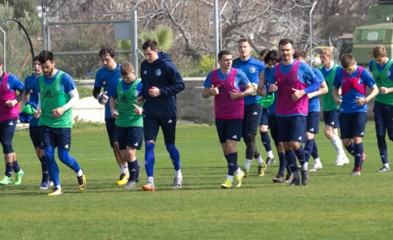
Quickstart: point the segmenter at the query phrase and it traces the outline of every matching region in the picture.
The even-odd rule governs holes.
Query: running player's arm
[[[203,98],[207,98],[211,96],[215,96],[215,95],[219,94],[219,92],[218,88],[213,85],[212,86],[211,79],[211,73],[213,72],[209,72],[209,73],[206,78],[203,85],[204,87],[202,92],[202,96]]]
[[[320,83],[320,87],[317,91],[309,93],[308,96],[308,98],[312,98],[318,96],[326,94],[328,92],[328,88],[323,76],[321,72],[317,69],[313,70],[314,74],[316,75]]]
[[[267,93],[266,94],[265,83],[265,72],[264,70],[260,72],[259,77],[259,81],[257,89],[257,94],[261,96],[265,96]]]

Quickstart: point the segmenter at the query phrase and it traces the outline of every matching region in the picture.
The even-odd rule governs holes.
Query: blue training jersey
[[[117,85],[121,78],[120,69],[121,64],[117,64],[116,68],[113,70],[109,70],[105,67],[100,68],[96,73],[94,86],[96,87],[103,88],[107,93],[108,97],[113,97],[116,92]],[[112,116],[110,110],[110,101],[106,101],[108,102],[105,105],[105,118],[112,118]]]
[[[39,77],[34,74],[31,75],[25,78],[24,88],[24,92],[29,93],[29,101],[33,102],[38,105],[39,98],[38,91],[38,86],[37,84]],[[39,118],[35,118],[33,117],[30,121],[30,126],[38,126],[39,120]]]
[[[363,93],[358,90],[360,88],[364,88],[365,86],[372,87],[376,84],[370,73],[364,69],[363,70],[359,78],[358,77],[359,71],[359,67],[356,69],[352,74],[348,75],[348,78],[358,78],[359,81],[352,83],[357,85],[356,86],[352,86],[349,91],[347,91],[344,95],[343,91],[342,98],[342,102],[340,106],[340,113],[367,112],[367,104],[362,105],[364,106],[359,106],[355,103],[357,98],[365,98],[367,93]],[[334,81],[334,87],[339,88],[342,86],[344,78],[344,70],[340,65],[337,69],[336,74]]]
[[[320,112],[320,103],[319,96],[317,96],[310,99],[309,100],[309,107],[308,112]],[[324,78],[320,70],[316,68],[312,68],[312,70],[318,79],[320,84],[323,84],[321,83],[325,82]]]
[[[265,67],[264,63],[252,57],[245,61],[243,61],[239,58],[236,58],[233,62],[232,68],[237,68],[241,70],[245,73],[251,84],[257,87],[257,86],[259,82],[259,77],[262,71],[264,71]],[[249,95],[244,98],[244,105],[249,105],[257,103],[258,101],[261,97],[257,95]]]

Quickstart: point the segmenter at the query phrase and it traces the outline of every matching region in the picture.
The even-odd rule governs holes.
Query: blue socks
[[[169,153],[171,159],[175,170],[177,171],[180,170],[180,157],[179,152],[174,144],[169,144],[165,146],[167,147],[166,148]]]
[[[155,157],[154,152],[155,144],[150,142],[145,142],[145,149],[146,147],[145,154],[145,166],[146,172],[148,177],[153,177],[154,175],[154,171]]]

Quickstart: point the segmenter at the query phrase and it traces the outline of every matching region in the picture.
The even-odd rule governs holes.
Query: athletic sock
[[[362,156],[364,151],[363,144],[361,143],[357,144],[354,144],[355,162],[355,168],[363,166],[362,165]]]
[[[128,171],[130,175],[129,177],[129,181],[135,181],[137,176],[136,177],[136,173],[138,165],[138,161],[136,158],[135,161],[132,162],[128,162]]]
[[[345,146],[345,147],[349,153],[353,156],[355,156],[355,154],[354,145],[352,141],[348,146]]]
[[[13,163],[13,169],[15,173],[19,172],[20,171],[20,167],[17,160],[14,160]]]
[[[269,151],[267,151],[267,157],[273,159],[274,157],[273,151],[271,150]]]
[[[180,168],[180,155],[178,150],[174,144],[169,144],[165,146],[167,147],[166,148],[169,153],[171,159],[175,170],[179,170]]]
[[[13,167],[13,163],[6,163],[5,174],[7,177],[11,177],[12,175]]]
[[[342,143],[341,139],[336,135],[334,135],[330,140],[333,145],[335,148],[337,152],[337,154],[344,154],[343,146]]]
[[[236,165],[238,155],[237,152],[233,152],[235,153],[229,153],[228,156],[228,175],[233,176],[236,169],[237,169]]]
[[[154,175],[154,171],[155,157],[154,152],[155,144],[150,142],[146,142],[145,145],[145,166],[146,172],[148,177],[153,177]]]
[[[383,136],[377,136],[377,141],[380,157],[383,164],[389,163],[388,162],[387,147],[385,137]]]
[[[271,142],[270,138],[268,134],[268,132],[262,132],[260,133],[261,137],[261,140],[264,147],[266,151],[271,151],[271,145],[270,141]]]
[[[285,153],[280,152],[278,153],[279,163],[279,173],[283,175],[284,175],[285,169],[287,163],[285,155]]]
[[[263,164],[264,162],[264,161],[261,155],[259,155],[259,157],[257,159],[258,164]]]
[[[252,159],[246,159],[245,161],[244,168],[248,170],[248,168],[249,170],[252,162]]]

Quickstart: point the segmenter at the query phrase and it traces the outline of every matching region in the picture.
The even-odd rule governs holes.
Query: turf
[[[221,189],[220,185],[225,179],[227,167],[218,142],[215,128],[211,126],[187,124],[179,124],[177,131],[177,145],[181,154],[184,183],[183,189],[179,191],[172,190],[173,170],[160,133],[156,149],[155,181],[158,192],[142,192],[139,186],[146,181],[145,173],[136,190],[132,191],[116,186],[119,171],[108,143],[104,126],[86,126],[73,130],[71,153],[85,170],[88,184],[85,192],[78,193],[75,174],[64,165],[59,164],[64,195],[54,197],[47,197],[48,191],[39,190],[40,174],[40,166],[34,154],[27,130],[17,131],[14,140],[14,148],[21,166],[26,173],[21,186],[0,186],[1,212],[3,222],[0,226],[0,239],[391,239],[393,231],[392,173],[376,173],[381,166],[375,136],[373,122],[368,122],[364,146],[367,156],[361,176],[350,176],[353,165],[353,157],[349,165],[338,167],[334,166],[335,150],[322,134],[317,136],[320,157],[323,163],[323,170],[310,174],[311,182],[308,186],[289,187],[287,183],[283,184],[272,183],[272,179],[277,172],[278,163],[273,164],[267,171],[264,177],[256,177],[257,168],[256,163],[252,165],[251,176],[245,179],[240,189]],[[239,144],[239,166],[244,163],[244,142]],[[138,159],[143,160],[143,148],[138,154]],[[258,148],[264,153],[259,139]],[[391,153],[391,141],[388,147]]]

